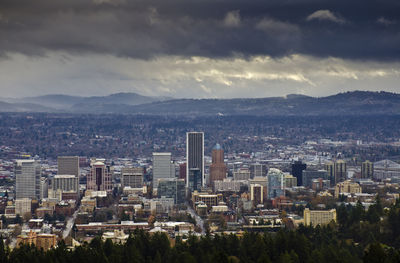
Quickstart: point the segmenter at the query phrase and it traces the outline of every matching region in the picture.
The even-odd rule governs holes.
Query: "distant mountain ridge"
[[[181,115],[191,116],[223,115],[245,115],[268,116],[302,116],[325,115],[354,115],[381,114],[400,115],[400,94],[387,92],[352,91],[324,97],[313,97],[297,94],[290,94],[284,97],[252,98],[222,99],[174,99],[166,97],[153,97],[145,96],[134,93],[118,93],[105,96],[82,97],[63,95],[50,95],[18,99],[11,99],[5,102],[0,102],[0,112],[55,112],[76,113],[105,114],[109,113],[122,114]]]

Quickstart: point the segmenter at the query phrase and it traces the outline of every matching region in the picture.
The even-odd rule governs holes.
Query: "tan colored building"
[[[346,194],[344,193],[351,194],[362,193],[362,189],[360,185],[357,183],[353,182],[349,180],[346,180],[346,181],[336,184],[335,189],[335,198],[337,198],[342,194]]]
[[[31,231],[26,235],[19,235],[17,238],[17,245],[18,247],[22,245],[34,245],[39,249],[47,250],[51,248],[56,246],[57,242],[57,236],[53,234],[36,234],[35,232]]]
[[[284,177],[285,188],[291,188],[297,186],[297,178],[290,174],[285,174]]]
[[[16,199],[15,202],[15,214],[19,214],[20,216],[24,216],[27,214],[31,215],[31,199],[27,198],[22,198],[20,199]]]
[[[87,197],[83,197],[81,201],[81,205],[80,209],[82,212],[86,212],[91,213],[93,212],[97,205],[96,199],[94,198]]]
[[[198,202],[203,202],[209,208],[210,208],[219,204],[219,202],[223,201],[223,196],[222,194],[218,194],[200,193],[196,191],[192,193],[192,198],[193,204],[200,203]]]
[[[307,226],[311,225],[315,226],[320,225],[326,225],[330,223],[331,221],[335,221],[336,223],[336,209],[326,210],[309,210],[309,208],[305,208],[304,213],[304,224]]]

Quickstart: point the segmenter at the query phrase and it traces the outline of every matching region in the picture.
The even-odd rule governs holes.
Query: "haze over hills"
[[[400,114],[400,93],[355,91],[324,97],[312,97],[295,94],[288,95],[284,97],[229,99],[174,99],[162,97],[153,97],[145,96],[134,93],[119,93],[106,96],[84,97],[61,95],[50,95],[18,99],[9,99],[5,102],[0,103],[0,112],[52,112],[105,114],[105,113],[128,114],[178,115],[196,116],[207,115],[231,115],[284,116],[339,115],[393,114]]]

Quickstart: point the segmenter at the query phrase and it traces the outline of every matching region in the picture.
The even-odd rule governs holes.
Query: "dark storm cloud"
[[[49,51],[63,51],[71,53],[97,53],[136,58],[148,58],[164,55],[222,57],[266,55],[276,57],[297,53],[322,57],[332,56],[353,59],[400,60],[400,29],[399,24],[400,4],[398,0],[388,1],[308,1],[304,0],[282,1],[253,1],[215,0],[211,1],[191,0],[173,1],[83,0],[2,0],[0,4],[0,52],[4,55],[11,51],[31,55],[45,55]]]

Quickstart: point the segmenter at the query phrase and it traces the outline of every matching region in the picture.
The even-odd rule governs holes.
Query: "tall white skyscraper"
[[[41,173],[41,169],[40,165],[37,161],[33,160],[17,160],[15,164],[15,169],[16,187],[16,199],[25,198],[36,199],[40,199],[40,188],[41,180],[40,182]]]
[[[174,178],[175,176],[175,167],[173,163],[171,163],[171,153],[167,152],[159,153],[161,152],[157,152],[153,153],[153,188],[158,188],[158,181],[159,179],[170,178]]]
[[[204,161],[204,132],[187,132],[186,137],[186,157],[187,163],[186,170],[187,168],[186,174],[187,178],[186,179],[187,186],[191,191],[195,190],[199,190],[200,188],[205,186]]]

